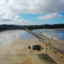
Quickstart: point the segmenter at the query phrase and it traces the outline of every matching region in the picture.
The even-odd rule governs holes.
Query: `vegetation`
[[[64,28],[64,24],[57,24],[51,25],[48,24],[44,25],[21,25],[23,26],[19,25],[0,25],[0,31],[9,30],[17,30],[15,29],[19,30],[23,30],[28,29],[30,30],[35,29],[53,29],[60,28]]]

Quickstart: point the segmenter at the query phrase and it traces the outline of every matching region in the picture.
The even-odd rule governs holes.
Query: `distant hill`
[[[64,24],[54,24],[52,25],[46,24],[44,25],[21,25],[23,26],[19,25],[0,25],[0,31],[9,30],[23,30],[27,29],[31,30],[36,29],[53,29],[60,28],[64,28]]]

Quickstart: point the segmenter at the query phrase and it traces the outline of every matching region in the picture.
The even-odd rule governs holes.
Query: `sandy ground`
[[[5,47],[4,46],[2,50],[0,49],[1,50],[0,57],[0,64],[46,64],[43,60],[43,62],[38,58],[36,54],[45,53],[47,53],[51,58],[52,56],[52,60],[53,58],[55,62],[56,60],[57,64],[64,64],[64,59],[59,57],[58,57],[56,53],[52,53],[54,52],[54,49],[50,49],[50,47],[46,47],[44,43],[43,45],[43,43],[39,41],[35,38],[36,39],[29,40],[31,39],[27,40],[14,40],[12,44],[8,45]],[[34,51],[31,49],[30,51],[28,48],[29,44],[31,46],[36,44],[38,44],[42,46],[44,48],[40,51]],[[4,53],[1,51],[5,50],[5,52]],[[48,48],[48,50],[45,49]],[[2,53],[3,53],[3,54],[2,55]]]

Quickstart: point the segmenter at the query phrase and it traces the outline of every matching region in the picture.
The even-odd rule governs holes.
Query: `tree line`
[[[0,25],[0,31],[9,30],[23,30],[30,29],[28,30],[39,29],[53,29],[60,28],[64,28],[64,24],[55,24],[51,25],[47,24],[43,25],[6,25],[2,24],[4,25]]]

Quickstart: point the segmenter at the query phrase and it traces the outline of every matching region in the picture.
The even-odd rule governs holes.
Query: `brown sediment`
[[[35,51],[31,53],[32,52],[29,52],[34,50],[29,50],[28,47],[28,45],[32,45],[31,46],[35,44],[38,44],[38,42],[35,38],[34,40],[18,40],[12,41],[14,42],[10,45],[6,45],[9,47],[5,49],[4,47],[1,52],[1,54],[3,50],[5,50],[7,51],[3,53],[0,57],[0,64],[43,64],[39,62],[41,61],[40,60],[38,61],[37,62],[38,58],[36,58],[35,54],[37,53],[38,54],[40,52]],[[36,60],[36,61],[35,62],[35,60]]]
[[[47,64],[46,61],[45,63],[43,59],[43,63],[38,57],[37,54],[41,54],[42,53],[47,54],[58,64],[63,64],[64,63],[64,59],[63,58],[59,58],[57,55],[57,53],[54,53],[54,49],[50,49],[49,45],[48,47],[47,45],[48,50],[46,52],[46,48],[45,44],[44,44],[40,41],[37,39],[35,38],[33,39],[29,40],[31,39],[27,40],[14,40],[12,44],[8,45],[6,46],[8,46],[6,50],[6,54],[4,51],[4,53],[1,57],[0,55],[0,64]],[[29,44],[31,47],[34,45],[37,44],[42,45],[40,46],[44,48],[40,51],[34,51],[31,49],[30,51],[28,48]],[[1,49],[4,50],[5,50],[5,48]]]

